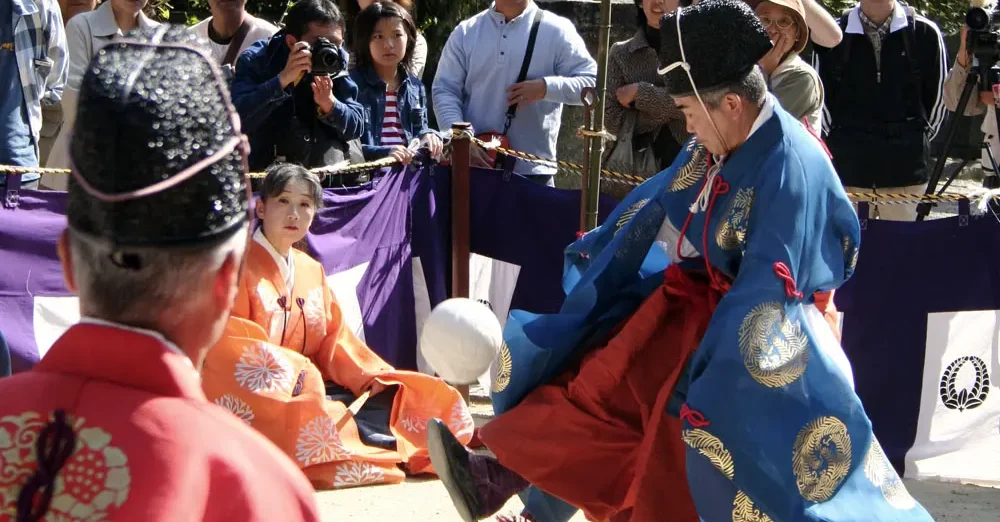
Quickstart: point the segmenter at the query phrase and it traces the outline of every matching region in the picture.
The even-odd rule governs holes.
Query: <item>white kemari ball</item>
[[[500,350],[502,342],[502,330],[496,315],[485,305],[469,298],[453,298],[440,303],[431,313],[424,324],[419,343],[419,348],[424,358],[433,370],[448,383],[455,385],[473,384],[487,371]]]

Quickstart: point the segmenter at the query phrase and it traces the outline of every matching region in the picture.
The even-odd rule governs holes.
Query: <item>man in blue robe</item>
[[[667,15],[661,23],[665,82],[694,136],[670,168],[640,186],[624,200],[603,225],[566,250],[566,301],[559,314],[541,316],[513,312],[504,333],[506,344],[495,366],[493,401],[498,417],[482,429],[482,438],[497,459],[467,453],[439,422],[428,427],[432,460],[464,520],[482,519],[528,483],[583,510],[594,520],[815,521],[931,521],[929,514],[910,496],[873,436],[871,425],[855,392],[847,358],[813,301],[814,293],[839,288],[853,272],[859,248],[859,222],[828,158],[817,139],[775,102],[756,63],[771,45],[753,11],[739,0],[709,0]],[[651,401],[647,392],[633,393],[642,415],[633,420],[635,405],[621,402],[620,386],[632,386],[658,371],[664,385]],[[686,478],[683,484],[669,481],[679,466]],[[662,448],[676,444],[683,448],[679,456]],[[615,447],[608,434],[619,436]]]

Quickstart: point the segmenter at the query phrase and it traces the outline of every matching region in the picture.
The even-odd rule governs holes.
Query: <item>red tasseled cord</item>
[[[786,296],[799,299],[803,298],[803,293],[798,291],[796,283],[789,269],[785,263],[781,262],[775,262],[773,265],[773,270],[778,277],[784,281]]]
[[[711,286],[722,293],[728,291],[729,284],[725,279],[710,263],[708,257],[708,246],[709,228],[712,210],[717,197],[730,191],[730,186],[718,173],[713,179],[712,192],[706,212],[703,230],[702,246],[703,257],[711,282]],[[690,211],[680,231],[676,247],[677,258],[684,260],[694,259],[683,256],[681,248],[694,213]],[[708,181],[707,175],[698,194],[703,190]],[[707,168],[711,168],[711,156],[705,161],[709,164]]]
[[[680,418],[682,421],[686,421],[694,428],[702,428],[710,426],[710,422],[706,420],[702,413],[689,408],[687,404],[683,404],[680,411]]]

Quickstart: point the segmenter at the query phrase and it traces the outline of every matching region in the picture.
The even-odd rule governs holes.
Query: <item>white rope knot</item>
[[[706,177],[706,181],[696,199],[689,208],[690,213],[697,214],[707,210],[714,187],[714,182],[716,177],[721,170],[723,162],[723,157],[715,155],[713,155],[713,163],[709,168]]]
[[[990,201],[996,198],[1000,198],[1000,188],[994,189],[988,189],[980,187],[972,188],[967,196],[970,202],[970,214],[977,216],[983,216],[986,212]]]

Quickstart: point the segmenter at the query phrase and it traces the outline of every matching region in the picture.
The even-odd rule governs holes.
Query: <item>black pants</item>
[[[390,417],[395,396],[399,386],[392,386],[378,394],[369,398],[354,419],[359,431],[360,440],[366,445],[395,451],[397,447],[396,440],[390,429]],[[325,381],[327,399],[340,402],[349,407],[357,397],[351,391],[331,381]]]

